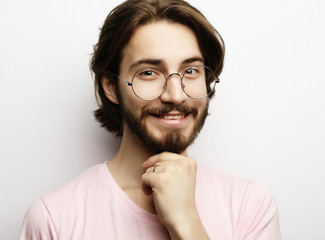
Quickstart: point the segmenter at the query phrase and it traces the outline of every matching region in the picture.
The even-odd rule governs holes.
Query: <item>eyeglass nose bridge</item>
[[[171,73],[171,74],[164,78],[166,78],[165,86],[164,84],[164,89],[166,89],[167,85],[167,81],[170,77],[175,76],[175,75],[179,77],[181,81],[181,86],[184,91],[185,84],[184,86],[183,82],[183,78],[182,75],[181,75],[178,73]]]

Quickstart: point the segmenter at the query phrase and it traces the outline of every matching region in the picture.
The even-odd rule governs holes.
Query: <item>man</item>
[[[57,190],[40,198],[29,210],[25,218],[20,239],[195,239],[258,239],[280,239],[277,209],[272,196],[262,187],[254,182],[203,167],[187,155],[186,149],[195,139],[202,127],[208,112],[209,102],[214,93],[214,88],[223,67],[224,47],[221,37],[200,12],[182,0],[129,0],[116,7],[108,16],[102,28],[98,43],[95,47],[91,65],[94,73],[97,93],[100,99],[100,107],[95,113],[97,120],[108,130],[122,137],[121,146],[116,156],[107,163],[98,165],[90,169],[71,182]]]

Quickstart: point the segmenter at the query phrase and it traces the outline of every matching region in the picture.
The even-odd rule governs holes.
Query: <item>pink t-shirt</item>
[[[167,230],[160,222],[157,216],[146,211],[139,207],[131,200],[126,195],[113,179],[105,163],[90,168],[75,179],[57,190],[39,198],[30,208],[25,216],[19,240],[46,240],[50,239],[57,240],[94,240],[115,239],[122,240],[139,239],[143,240],[150,239],[170,239]],[[279,240],[280,236],[277,207],[272,195],[263,187],[256,182],[217,171],[198,165],[197,175],[196,202],[201,220],[210,238],[217,240]]]

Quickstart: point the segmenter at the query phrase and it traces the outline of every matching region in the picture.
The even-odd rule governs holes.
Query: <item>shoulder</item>
[[[41,239],[57,239],[52,236],[57,235],[72,223],[76,221],[76,218],[83,218],[84,210],[88,208],[89,202],[100,201],[99,196],[103,195],[103,192],[107,192],[106,184],[103,178],[105,171],[106,164],[102,163],[91,167],[69,182],[54,190],[41,196],[38,200],[33,203],[26,214],[21,232],[21,236],[20,240],[27,239],[39,239],[37,238],[33,238],[31,234],[38,236],[45,236]]]
[[[19,240],[40,239],[57,239],[57,233],[49,213],[43,201],[40,198],[34,202],[30,207],[27,212],[24,219],[20,235]]]
[[[257,215],[264,211],[268,211],[271,215],[275,215],[277,211],[277,205],[273,195],[268,188],[256,181],[237,176],[213,169],[202,166],[198,166],[197,187],[198,195],[203,196],[209,196],[211,202],[217,203],[225,208],[232,209],[233,213],[237,213],[239,215],[245,213],[244,216],[255,214]]]
[[[198,164],[197,176],[198,180],[198,184],[203,187],[213,188],[223,192],[225,194],[231,195],[235,194],[238,198],[238,195],[245,195],[250,194],[268,196],[272,196],[271,192],[264,186],[256,181],[245,178],[207,167]]]
[[[279,239],[279,228],[277,204],[271,192],[263,185],[256,181],[237,176],[199,165],[197,173],[197,199],[198,203],[209,220],[213,220],[222,224],[228,221],[228,227],[233,226],[233,222],[237,223],[235,232],[241,236],[255,236],[251,239]],[[222,220],[217,216],[222,215]],[[243,237],[242,239],[247,239]]]
[[[99,164],[90,168],[83,172],[75,178],[67,183],[41,196],[41,199],[51,213],[51,210],[55,209],[56,212],[62,211],[71,207],[70,211],[75,208],[79,205],[83,205],[84,201],[87,201],[87,197],[91,192],[91,197],[98,192],[104,191],[104,186],[101,174],[102,171],[105,166],[104,164]]]
[[[69,201],[69,199],[73,199],[79,195],[83,194],[91,189],[94,189],[94,186],[101,187],[101,182],[100,171],[104,164],[98,164],[88,169],[67,183],[48,193],[44,194],[41,198],[44,202],[46,204],[53,201],[57,204],[62,201]]]

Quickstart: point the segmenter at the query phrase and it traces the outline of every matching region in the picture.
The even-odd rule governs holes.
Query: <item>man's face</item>
[[[119,103],[121,107],[124,120],[123,138],[129,135],[136,136],[146,147],[151,153],[159,153],[165,151],[179,153],[185,150],[193,142],[203,125],[208,112],[208,99],[191,99],[184,93],[181,84],[181,79],[176,74],[168,78],[166,90],[158,99],[151,101],[144,101],[135,96],[130,87],[119,81]],[[172,73],[181,73],[185,68],[196,65],[204,64],[202,55],[195,35],[192,30],[184,25],[166,22],[159,22],[145,25],[140,27],[136,30],[128,43],[122,51],[122,59],[120,67],[120,76],[130,82],[134,73],[139,69],[145,66],[153,66],[163,70],[166,76]]]

